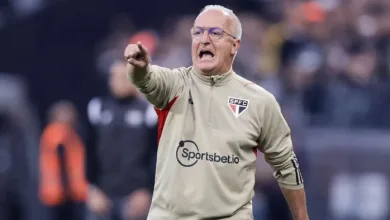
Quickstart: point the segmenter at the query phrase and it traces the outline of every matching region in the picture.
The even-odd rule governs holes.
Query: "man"
[[[237,75],[232,69],[232,63],[240,45],[241,31],[240,21],[232,11],[221,6],[206,6],[196,19],[191,31],[192,39],[192,55],[193,67],[172,69],[151,65],[146,49],[140,43],[128,46],[123,54],[128,62],[128,76],[136,86],[156,108],[159,118],[159,143],[154,192],[148,220],[164,220],[179,219],[183,220],[216,219],[253,220],[251,199],[254,195],[255,165],[257,149],[263,152],[268,163],[274,168],[276,177],[293,214],[295,220],[308,220],[302,177],[291,143],[290,130],[282,115],[278,104],[273,96],[260,87]]]
[[[29,98],[29,92],[26,88],[26,81],[14,74],[0,72],[0,219],[3,220],[15,219],[15,220],[28,218],[33,219],[38,219],[40,206],[38,201],[36,189],[38,172],[37,165],[39,137],[39,131],[38,118],[35,114]]]
[[[22,202],[27,198],[22,194],[26,192],[22,189],[25,187],[24,182],[28,181],[26,171],[28,167],[26,162],[20,158],[26,158],[25,145],[21,130],[15,122],[10,116],[11,115],[5,113],[0,110],[0,219],[4,220],[19,219],[23,219],[24,215],[21,213],[26,211],[23,206],[26,205]]]
[[[41,136],[39,162],[40,173],[39,178],[39,198],[47,208],[47,212],[42,213],[44,219],[67,220],[84,218],[87,183],[85,173],[85,148],[79,128],[78,112],[76,106],[71,102],[67,100],[63,100],[55,103],[48,109],[48,122]]]
[[[88,220],[110,220],[114,219],[129,220],[145,219],[149,209],[153,182],[153,169],[151,165],[155,158],[156,140],[150,137],[156,130],[157,117],[151,105],[142,98],[134,87],[126,78],[126,62],[122,60],[113,63],[110,69],[109,84],[111,96],[93,98],[88,105],[88,116],[91,127],[95,134],[94,143],[88,143],[88,174],[91,185],[87,201],[88,207],[90,211]]]

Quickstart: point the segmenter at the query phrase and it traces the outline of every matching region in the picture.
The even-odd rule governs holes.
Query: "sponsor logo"
[[[215,163],[232,164],[239,164],[240,160],[238,156],[232,155],[220,155],[214,152],[202,152],[194,141],[188,140],[184,140],[186,141],[180,141],[176,151],[176,157],[179,164],[185,167],[191,167],[198,163],[199,161],[203,161]]]
[[[236,118],[240,116],[245,110],[247,110],[249,104],[249,100],[242,99],[238,98],[230,97],[229,96],[228,101],[229,106]]]

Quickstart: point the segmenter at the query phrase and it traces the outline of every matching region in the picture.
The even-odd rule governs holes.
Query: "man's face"
[[[234,22],[228,14],[217,10],[210,10],[212,11],[207,11],[200,14],[195,21],[194,26],[191,32],[193,38],[192,43],[192,59],[194,67],[199,71],[207,75],[224,73],[229,71],[232,65],[234,55],[238,49],[240,41],[231,36],[233,34]]]
[[[110,90],[112,95],[118,98],[125,98],[135,93],[136,91],[135,87],[132,84],[127,78],[126,73],[126,64],[121,62],[114,63],[110,70],[109,84]]]
[[[54,121],[58,121],[72,125],[75,125],[77,121],[77,115],[74,109],[70,108],[71,107],[63,106],[65,107],[60,107],[54,112],[53,119]]]

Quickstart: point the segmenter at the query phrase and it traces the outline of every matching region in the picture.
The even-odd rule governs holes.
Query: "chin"
[[[210,74],[216,69],[216,65],[211,63],[200,63],[196,65],[196,68],[201,72],[205,74]]]

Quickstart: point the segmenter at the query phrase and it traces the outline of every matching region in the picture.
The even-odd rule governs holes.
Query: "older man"
[[[276,177],[291,209],[295,220],[308,220],[302,177],[292,146],[289,128],[281,113],[280,108],[274,97],[262,88],[236,74],[232,69],[233,60],[239,48],[242,31],[240,21],[231,10],[220,6],[206,6],[196,19],[191,31],[192,39],[192,54],[193,66],[186,68],[168,69],[150,64],[148,53],[141,43],[127,46],[124,54],[128,64],[128,75],[137,87],[155,107],[159,117],[159,144],[154,193],[148,220],[167,220],[178,219],[185,220],[216,219],[253,220],[251,199],[254,195],[255,163],[258,149],[263,152],[269,164],[274,168]]]

